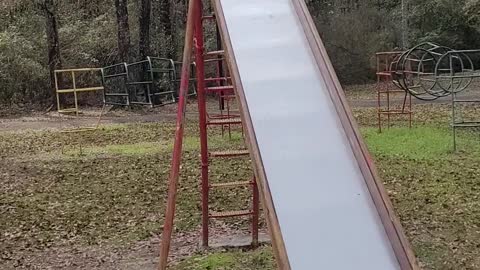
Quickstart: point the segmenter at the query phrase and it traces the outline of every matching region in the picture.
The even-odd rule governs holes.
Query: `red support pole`
[[[186,104],[190,75],[190,67],[193,42],[193,34],[194,12],[196,5],[196,1],[192,0],[189,2],[187,24],[185,39],[185,44],[183,56],[183,61],[177,115],[174,149],[169,180],[168,194],[166,210],[160,250],[159,267],[160,270],[166,270],[171,242],[176,204],[176,200],[180,169],[183,140],[185,121]]]
[[[201,0],[193,0],[197,2],[194,14],[194,40],[197,78],[197,95],[199,116],[200,134],[201,160],[202,210],[202,244],[204,247],[208,247],[209,221],[209,188],[208,169],[209,163],[208,150],[207,127],[206,99],[205,88],[204,51],[203,27],[202,14],[203,6]]]

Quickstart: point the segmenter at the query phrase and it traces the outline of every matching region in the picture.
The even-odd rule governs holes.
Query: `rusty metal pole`
[[[217,58],[218,59],[217,66],[217,72],[218,78],[221,78],[226,77],[224,70],[223,60],[225,56],[225,54],[222,55],[218,55]],[[217,48],[216,46],[217,51],[219,51],[223,50],[222,42],[221,37],[220,30],[218,26],[218,23],[214,23],[216,24],[216,42]],[[220,94],[219,100],[220,104],[220,110],[223,111],[225,106],[225,100],[223,96],[223,90]],[[224,86],[225,85],[224,80],[220,80],[220,86]],[[223,125],[222,127],[222,132],[223,130]]]
[[[185,120],[186,102],[188,91],[190,72],[190,66],[193,43],[194,12],[196,5],[196,0],[190,0],[189,4],[185,38],[185,44],[183,56],[183,62],[179,95],[175,139],[171,170],[169,180],[168,196],[160,251],[159,265],[158,269],[162,270],[166,270],[167,266],[173,228],[173,224],[175,212],[176,200],[179,177],[184,130]]]
[[[208,150],[207,127],[206,99],[204,75],[205,77],[204,63],[204,49],[203,26],[202,14],[203,6],[201,0],[194,0],[197,2],[194,14],[194,41],[197,77],[197,96],[199,116],[200,134],[201,162],[201,175],[202,197],[202,247],[208,247],[209,221],[209,186],[208,171],[209,161]]]

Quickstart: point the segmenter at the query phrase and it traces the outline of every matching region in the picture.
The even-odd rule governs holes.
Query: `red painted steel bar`
[[[209,200],[209,188],[208,167],[209,163],[208,150],[207,125],[206,99],[205,94],[205,87],[204,52],[203,27],[202,13],[203,7],[201,0],[194,0],[197,2],[194,14],[194,39],[197,79],[197,96],[199,116],[200,134],[201,160],[201,170],[202,202],[202,246],[208,247],[208,236],[209,232],[208,228],[209,218],[209,208],[208,204]]]
[[[164,270],[167,268],[168,258],[172,235],[175,211],[177,191],[179,179],[184,130],[185,122],[186,102],[188,91],[190,72],[190,66],[193,43],[193,29],[194,11],[198,9],[198,1],[194,0],[190,0],[188,8],[188,14],[185,38],[185,45],[183,55],[183,61],[180,87],[175,137],[174,148],[169,181],[168,196],[161,245],[160,249],[159,268],[160,270]]]

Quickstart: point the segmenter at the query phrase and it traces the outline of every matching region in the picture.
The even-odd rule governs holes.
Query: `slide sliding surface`
[[[321,53],[324,48],[313,28],[307,26],[310,18],[303,2],[296,0],[214,0],[215,6],[232,74],[240,101],[261,191],[263,196],[273,242],[280,268],[287,269],[370,270],[417,269],[401,229],[390,208],[390,202],[385,197],[383,187],[375,177],[355,128],[352,123],[337,82],[327,58],[322,58]]]

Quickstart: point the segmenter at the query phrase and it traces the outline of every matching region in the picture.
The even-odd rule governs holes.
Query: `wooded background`
[[[53,94],[51,80],[52,70],[61,68],[88,67],[100,67],[119,62],[141,59],[147,55],[181,59],[187,0],[0,0],[0,104],[44,104],[50,102]],[[374,78],[374,54],[379,51],[400,49],[425,41],[430,41],[458,49],[471,48],[480,48],[480,0],[306,0],[342,83],[347,84],[368,82]],[[207,3],[206,12],[210,9]]]

